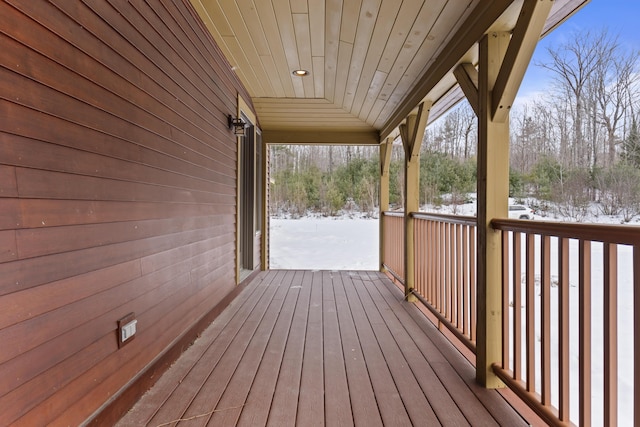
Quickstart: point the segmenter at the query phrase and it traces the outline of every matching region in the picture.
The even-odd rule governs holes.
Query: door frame
[[[256,214],[255,210],[256,204],[256,188],[257,178],[255,173],[256,167],[255,143],[258,130],[256,116],[243,98],[238,94],[237,111],[237,116],[249,122],[246,131],[252,133],[247,135],[253,142],[253,148],[252,159],[245,159],[245,137],[240,136],[236,137],[237,156],[236,215],[236,283],[241,283],[255,268],[256,263],[253,254],[256,236],[257,238],[255,223]],[[243,191],[247,177],[253,181],[249,188],[252,194],[247,196]],[[247,218],[243,214],[243,198],[250,203],[247,210],[252,218]],[[245,260],[251,260],[251,265],[247,266]],[[247,259],[246,250],[252,251]],[[247,167],[253,168],[247,172]]]

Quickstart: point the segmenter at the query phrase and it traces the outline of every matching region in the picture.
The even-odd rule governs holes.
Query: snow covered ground
[[[379,270],[379,223],[377,219],[358,217],[341,216],[336,218],[316,217],[305,217],[297,219],[270,218],[270,268],[275,269],[339,270]]]
[[[457,205],[442,205],[438,206],[430,205],[422,205],[421,211],[434,213],[463,215],[468,216],[475,216],[477,211],[476,200],[476,193],[469,193],[467,196],[469,203]],[[601,213],[597,203],[592,203],[589,207],[587,212],[581,222],[586,223],[611,224],[624,224],[623,215],[618,215],[608,216]],[[544,216],[538,212],[535,216],[536,220],[550,221],[575,222],[575,220],[557,213],[550,209],[549,212],[544,212]],[[525,199],[524,201],[517,199],[509,198],[509,204],[523,204],[530,207],[536,205],[542,204],[535,199]],[[636,216],[628,225],[640,225],[640,216]]]
[[[379,219],[345,215],[337,218],[307,217],[295,219],[272,218],[270,228],[270,268],[277,269],[379,270]],[[633,346],[635,334],[633,330],[633,260],[631,247],[621,246],[619,250],[618,284],[619,382],[618,406],[621,426],[633,425]],[[602,308],[603,294],[602,290],[603,284],[602,244],[592,243],[592,332],[593,350],[592,359],[593,372],[592,399],[594,425],[601,425],[602,416],[603,382],[602,371],[603,361],[602,352],[594,349],[603,349],[603,312]],[[571,420],[577,423],[578,401],[577,396],[578,382],[578,333],[577,322],[572,322],[570,334],[570,353],[572,391]],[[578,308],[578,266],[577,262],[578,242],[572,241],[570,247],[570,303],[571,317],[577,320]],[[424,211],[475,215],[475,203],[470,203],[454,208],[445,206],[438,208],[425,206]],[[587,217],[587,222],[621,224],[621,218],[602,216],[595,211]],[[557,286],[552,285],[551,302],[553,311],[557,310]],[[557,357],[557,334],[552,333],[552,359]],[[566,218],[535,216],[537,220],[570,221]],[[557,387],[557,365],[553,364],[551,373],[554,378],[553,390]],[[556,271],[557,255],[552,252],[552,277]],[[540,285],[537,279],[535,295],[540,296]],[[536,314],[539,320],[539,304],[536,304]],[[553,404],[557,405],[557,393],[555,393]],[[638,225],[637,219],[631,224]],[[552,323],[558,319],[553,316]],[[539,270],[535,274],[539,279]]]

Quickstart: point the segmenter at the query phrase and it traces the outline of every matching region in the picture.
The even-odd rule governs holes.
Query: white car
[[[510,219],[515,219],[534,220],[534,211],[529,208],[523,205],[508,205],[508,214]]]

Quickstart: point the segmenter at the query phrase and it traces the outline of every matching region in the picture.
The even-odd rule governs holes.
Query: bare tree
[[[622,47],[618,42],[617,38],[609,38],[605,30],[601,35],[605,43],[610,44],[609,56],[598,63],[592,80],[595,98],[599,108],[597,112],[597,121],[606,129],[606,165],[613,165],[616,159],[616,146],[621,142],[621,138],[616,135],[625,116],[631,108],[635,96],[633,92],[640,77],[638,73],[638,52],[634,51],[627,53],[623,52]]]
[[[433,124],[428,127],[423,138],[422,149],[423,152],[437,152],[447,154],[453,157],[467,159],[475,153],[475,147],[477,139],[477,122],[475,114],[468,103],[461,103],[452,110],[445,116]]]
[[[638,51],[626,52],[618,41],[617,36],[611,36],[605,28],[599,32],[584,31],[576,33],[566,42],[554,48],[548,49],[550,61],[539,65],[553,73],[559,96],[556,100],[561,107],[564,103],[563,113],[570,113],[571,132],[570,141],[561,140],[561,154],[570,154],[569,160],[572,165],[593,168],[600,165],[614,165],[616,158],[616,148],[622,141],[619,133],[624,122],[637,99],[638,67]],[[571,147],[562,146],[566,141]]]

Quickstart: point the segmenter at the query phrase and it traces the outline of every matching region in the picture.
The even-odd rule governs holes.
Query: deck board
[[[334,289],[334,273],[325,270],[323,274],[323,299],[322,303],[323,313],[323,343],[325,401],[325,419],[326,425],[334,425],[353,426],[353,419],[345,363],[340,333],[340,326],[338,320],[335,294]]]
[[[300,384],[300,390],[305,392],[299,394],[296,425],[307,426],[324,426],[324,401],[325,393],[324,386],[323,329],[322,316],[323,298],[323,285],[322,271],[317,274],[313,274],[309,310],[306,327],[306,332],[302,365],[303,366]]]
[[[218,426],[279,426],[348,425],[365,426],[442,425],[527,425],[524,421],[497,392],[484,389],[474,382],[474,368],[416,307],[404,301],[401,292],[382,274],[374,272],[296,271],[271,271],[261,273],[215,321],[120,422],[119,426],[143,425]]]
[[[376,307],[386,323],[389,333],[395,340],[411,372],[420,373],[414,377],[422,391],[429,390],[428,394],[424,392],[429,408],[433,409],[433,414],[440,423],[450,425],[464,425],[467,421],[452,397],[448,394],[447,390],[435,374],[429,362],[403,324],[408,322],[408,318],[397,315],[391,304],[384,297],[377,286],[364,286],[360,293],[367,292],[372,302]],[[390,302],[400,305],[396,298]],[[375,278],[370,279],[374,282]]]
[[[396,384],[398,391],[413,425],[437,425],[439,422],[425,394],[426,390],[422,389],[411,369],[410,364],[396,340],[406,335],[406,331],[401,331],[401,325],[389,316],[392,309],[386,304],[379,309],[374,303],[367,289],[374,284],[368,277],[354,279],[354,289],[359,296],[366,314],[372,327],[386,363]],[[390,330],[390,325],[399,333],[399,337],[394,336]]]
[[[382,420],[385,425],[395,426],[412,425],[390,369],[385,359],[375,336],[373,325],[370,324],[363,306],[355,289],[355,281],[352,277],[348,277],[345,282],[345,290],[356,327],[364,355],[365,362],[369,371],[369,375],[378,404]]]
[[[273,398],[267,425],[274,426],[288,426],[295,425],[300,389],[300,383],[307,321],[311,295],[311,284],[312,276],[311,272],[304,272],[302,279],[297,286],[301,286],[301,293],[296,308],[292,325],[284,352],[283,359]]]
[[[292,285],[291,290],[287,295],[287,301],[285,301],[285,309],[281,314],[272,333],[266,350],[244,406],[238,424],[244,426],[266,425],[273,398],[266,398],[269,394],[273,395],[280,372],[287,340],[294,321],[297,307],[299,302],[304,300],[304,295],[302,295],[301,288],[297,288]],[[294,281],[300,281],[305,273],[296,271]]]
[[[350,310],[345,291],[345,278],[341,274],[334,287],[338,320],[340,327],[347,379],[349,384],[350,400],[352,407],[353,421],[356,426],[373,427],[382,426],[382,420],[371,381],[369,377],[369,371],[364,358],[364,354],[360,343],[353,316]],[[350,281],[347,286],[353,286]]]
[[[292,289],[291,285],[294,275],[290,273],[285,280],[281,281],[280,287],[282,292],[278,292],[272,301],[266,314],[263,318],[235,372],[217,407],[223,409],[213,414],[208,424],[212,426],[225,425],[235,425],[238,421],[259,368],[278,322],[289,324],[291,319],[297,298],[298,289]]]

